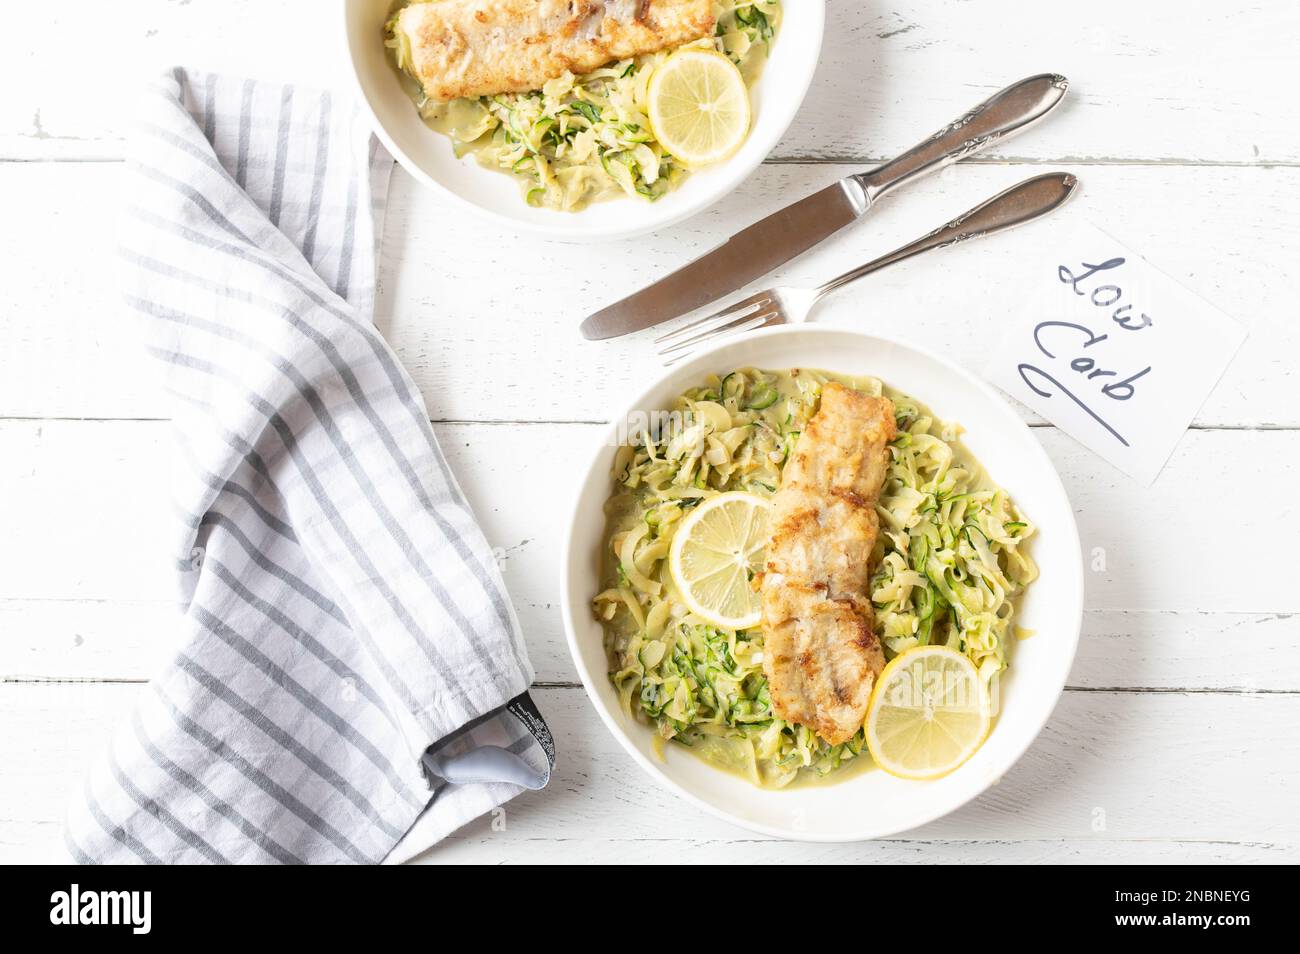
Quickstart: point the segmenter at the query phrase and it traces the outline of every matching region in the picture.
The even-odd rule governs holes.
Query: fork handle
[[[1069,173],[1050,173],[1028,179],[1002,192],[915,241],[833,279],[816,290],[815,295],[817,299],[864,276],[932,249],[941,248],[1002,231],[1038,218],[1060,207],[1077,190],[1078,178]]]
[[[1068,80],[1059,74],[1045,73],[1026,78],[1001,90],[918,145],[880,166],[852,177],[863,188],[870,203],[905,182],[934,171],[1025,130],[1042,119],[1062,101],[1068,88]]]

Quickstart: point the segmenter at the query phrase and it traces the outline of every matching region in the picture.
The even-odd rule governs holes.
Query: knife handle
[[[937,170],[1023,130],[1045,117],[1064,97],[1068,87],[1068,80],[1061,75],[1045,73],[1026,78],[1003,89],[936,133],[926,141],[884,164],[852,178],[859,183],[872,203],[893,188],[920,176]]]
[[[1077,190],[1078,178],[1068,173],[1049,173],[1025,180],[991,198],[917,240],[838,277],[815,290],[814,300],[875,271],[932,249],[941,248],[1002,231],[1034,220],[1060,207]]]

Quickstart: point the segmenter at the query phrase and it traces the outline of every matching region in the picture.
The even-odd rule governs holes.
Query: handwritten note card
[[[1100,229],[1083,222],[1057,239],[1048,239],[1027,265],[1030,292],[1024,313],[1014,321],[985,373],[993,382],[1125,472],[1149,485],[1153,481],[1246,336],[1240,325]]]

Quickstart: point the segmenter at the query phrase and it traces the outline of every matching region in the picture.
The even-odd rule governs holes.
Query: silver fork
[[[1077,188],[1077,177],[1066,173],[1050,173],[1028,179],[1002,192],[915,241],[835,278],[817,288],[774,287],[756,293],[716,313],[697,320],[654,339],[666,367],[675,363],[705,342],[723,335],[737,334],[766,326],[806,321],[817,303],[827,294],[896,262],[900,262],[931,249],[942,248],[1005,230],[1038,218],[1060,207]]]

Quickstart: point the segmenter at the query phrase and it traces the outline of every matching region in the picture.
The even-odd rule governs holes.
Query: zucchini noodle
[[[409,71],[411,64],[409,37],[393,29],[397,12],[408,3],[398,3],[387,25],[385,45],[422,117],[430,127],[451,137],[457,156],[473,153],[481,165],[516,176],[528,205],[573,212],[596,200],[623,195],[654,201],[675,187],[689,171],[655,141],[647,116],[647,92],[653,69],[678,49],[713,49],[730,57],[751,86],[760,73],[781,18],[780,0],[715,1],[716,35],[671,49],[621,60],[579,77],[567,72],[537,91],[458,99],[445,103],[429,100]]]
[[[677,594],[666,560],[671,540],[684,515],[703,500],[722,492],[744,490],[769,498],[779,486],[783,465],[819,404],[822,385],[831,380],[894,401],[898,431],[877,510],[881,521],[870,585],[877,634],[889,659],[914,646],[942,644],[966,654],[989,685],[1008,665],[1016,598],[1038,573],[1023,545],[1035,530],[1002,489],[993,484],[960,441],[960,428],[937,420],[922,405],[870,378],[849,378],[812,370],[766,371],[746,367],[691,389],[617,450],[613,470],[615,491],[606,504],[608,539],[604,588],[593,600],[603,626],[610,673],[625,714],[655,728],[660,746],[671,741],[766,788],[841,773],[846,765],[869,763],[861,729],[847,742],[832,747],[806,727],[774,718],[762,661],[764,635],[761,627],[735,632],[718,629],[690,612]]]

